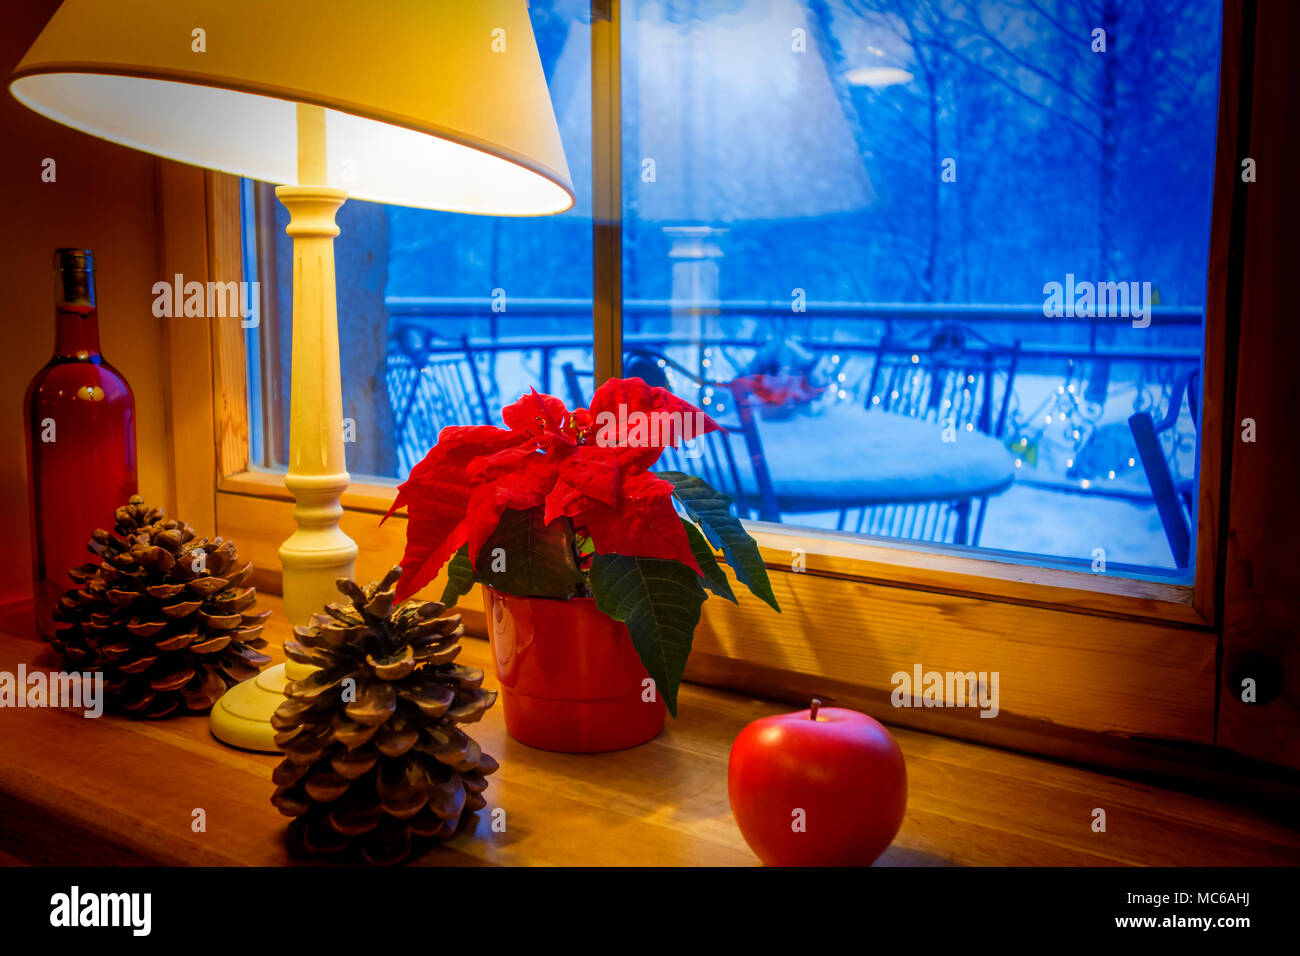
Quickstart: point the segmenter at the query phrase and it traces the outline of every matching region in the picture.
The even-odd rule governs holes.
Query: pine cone
[[[462,818],[485,806],[486,778],[499,764],[455,725],[476,721],[496,701],[497,692],[482,689],[483,670],[454,664],[463,630],[459,615],[440,617],[443,604],[409,600],[394,610],[395,587],[402,568],[394,567],[381,581],[362,588],[347,578],[336,583],[351,604],[331,604],[285,643],[286,657],[321,669],[285,687],[287,698],[271,719],[285,757],[273,773],[273,802],[283,814],[296,818],[289,827],[288,844],[298,854],[334,853],[356,847],[373,864],[392,864],[409,856],[418,838],[442,839],[454,834]]]
[[[270,611],[255,612],[256,589],[243,586],[253,570],[251,562],[240,565],[233,542],[198,538],[186,523],[165,518],[160,509],[147,507],[137,494],[115,512],[115,531],[96,530],[87,548],[102,559],[67,572],[79,586],[62,594],[53,612],[56,621],[68,625],[57,630],[52,642],[68,670],[103,671],[107,704],[135,717],[160,718],[177,711],[206,712],[230,685],[253,676],[271,659],[255,650],[267,642],[259,636]]]

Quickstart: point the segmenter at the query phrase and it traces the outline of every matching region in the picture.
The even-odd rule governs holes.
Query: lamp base
[[[285,701],[284,688],[288,680],[283,663],[264,670],[257,675],[230,688],[217,702],[212,709],[210,719],[210,731],[219,740],[229,745],[258,752],[278,753],[282,750],[274,742],[275,731],[270,724],[270,718],[278,706]]]

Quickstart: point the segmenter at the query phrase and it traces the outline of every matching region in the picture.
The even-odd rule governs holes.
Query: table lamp
[[[65,0],[10,77],[10,91],[20,102],[53,120],[102,138],[185,163],[281,184],[275,192],[291,216],[286,232],[293,238],[293,312],[289,466],[284,482],[294,498],[296,529],[280,548],[285,613],[297,625],[337,597],[335,579],[352,576],[357,546],[339,527],[340,496],[350,481],[345,467],[333,248],[336,212],[348,196],[385,203],[489,215],[541,215],[563,212],[575,202],[570,177],[524,0],[388,0],[374,5],[345,0]],[[311,670],[290,661],[230,689],[211,712],[212,732],[227,744],[275,752],[270,716],[283,698],[283,685]]]

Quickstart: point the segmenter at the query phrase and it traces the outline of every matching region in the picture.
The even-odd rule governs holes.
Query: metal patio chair
[[[1009,346],[995,345],[970,329],[947,323],[904,340],[882,340],[875,352],[875,359],[863,400],[868,410],[905,415],[959,430],[976,431],[1001,439],[1004,435],[1022,345],[1018,339]],[[858,510],[855,532],[936,542],[978,546],[989,498],[985,497],[946,502],[877,505]],[[852,510],[843,510],[836,527],[845,531]]]
[[[406,474],[436,441],[441,429],[449,425],[493,424],[486,392],[479,376],[477,362],[467,336],[462,336],[458,345],[435,345],[415,330],[408,330],[390,348],[386,375],[391,405],[394,410],[397,438],[399,473]]]
[[[1195,513],[1195,478],[1180,479],[1175,475],[1161,437],[1176,427],[1185,395],[1191,421],[1199,430],[1200,370],[1192,369],[1181,374],[1175,381],[1166,413],[1158,424],[1147,411],[1132,414],[1128,421],[1176,566],[1181,569],[1189,568],[1191,561],[1192,533]]]
[[[588,403],[587,395],[594,389],[594,370],[580,370],[571,362],[565,362],[562,366],[562,371],[569,403],[572,408],[585,407]],[[584,387],[584,380],[592,385],[591,389]]]

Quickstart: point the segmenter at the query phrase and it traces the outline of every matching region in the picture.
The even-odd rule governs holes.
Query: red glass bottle
[[[48,640],[54,632],[51,611],[60,594],[73,585],[66,571],[94,560],[86,545],[97,528],[112,529],[115,510],[137,492],[134,398],[127,382],[100,354],[92,252],[84,249],[60,249],[55,252],[56,304],[56,338],[53,356],[31,381],[24,399],[33,566],[33,591],[38,631]]]

